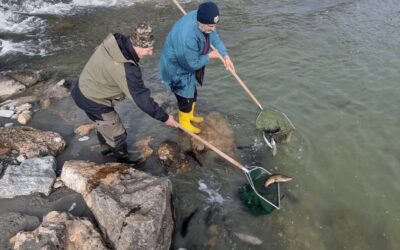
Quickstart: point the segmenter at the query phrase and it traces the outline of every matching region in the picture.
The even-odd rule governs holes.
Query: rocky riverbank
[[[72,249],[170,249],[174,227],[174,211],[172,201],[172,183],[168,176],[173,176],[188,172],[195,165],[200,164],[196,158],[196,152],[204,151],[204,146],[194,141],[170,138],[161,143],[157,150],[153,150],[152,137],[146,137],[141,140],[137,140],[136,145],[148,160],[154,153],[165,176],[154,176],[121,163],[92,162],[73,159],[73,156],[62,164],[61,169],[57,169],[57,158],[66,148],[71,147],[55,127],[48,131],[42,131],[29,125],[36,112],[50,107],[69,95],[69,84],[64,80],[55,79],[45,80],[39,73],[25,72],[10,72],[0,76],[0,88],[7,90],[1,93],[0,115],[0,200],[10,204],[24,196],[31,202],[37,201],[37,194],[43,198],[57,196],[58,190],[72,190],[81,195],[84,206],[92,213],[87,217],[74,214],[76,207],[83,207],[74,201],[70,206],[55,210],[51,209],[41,216],[22,212],[9,212],[0,214],[0,225],[12,225],[1,231],[0,248],[25,249],[53,248]],[[202,125],[204,136],[218,147],[233,154],[235,147],[232,138],[232,133],[224,119],[216,114],[211,114],[206,117],[207,122]],[[94,124],[84,124],[75,128],[75,134],[80,135],[79,142],[87,141],[93,133]],[[88,150],[98,155],[99,145],[93,144]],[[173,114],[174,108],[160,102]],[[34,205],[38,207],[45,206],[42,201]]]

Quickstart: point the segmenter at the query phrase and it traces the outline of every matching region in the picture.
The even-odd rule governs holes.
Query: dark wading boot
[[[113,153],[113,148],[107,144],[105,139],[102,135],[102,134],[97,131],[96,130],[96,134],[99,142],[101,146],[100,149],[100,153],[105,156],[109,155],[109,154]]]
[[[117,160],[118,162],[132,164],[138,164],[144,161],[144,157],[141,152],[137,151],[132,151],[128,152],[127,147],[127,143],[123,143],[123,144],[114,148],[113,151],[114,155],[113,155]]]

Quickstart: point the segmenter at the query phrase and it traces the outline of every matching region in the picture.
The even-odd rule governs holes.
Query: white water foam
[[[20,34],[31,32],[37,30],[43,30],[46,26],[46,21],[38,17],[22,15],[11,11],[5,10],[0,10],[0,32],[5,32]]]
[[[130,0],[72,0],[71,2],[59,1],[29,0],[31,1],[24,1],[19,5],[15,3],[3,4],[3,8],[10,10],[16,13],[31,15],[43,14],[58,15],[72,15],[76,13],[79,9],[90,7],[124,7],[133,5],[140,1]]]
[[[207,202],[208,201],[211,203],[217,203],[222,204],[224,201],[224,199],[217,191],[210,188],[209,188],[203,180],[199,180],[198,182],[199,186],[199,190],[204,192],[208,194],[209,198],[208,196]]]
[[[29,40],[30,41],[14,42],[7,40],[0,39],[0,56],[3,56],[9,54],[16,54],[20,53],[29,56],[33,56],[37,55],[42,57],[48,55],[48,53],[47,49],[44,49],[49,47],[50,42],[51,41],[47,40],[38,39],[36,42]]]

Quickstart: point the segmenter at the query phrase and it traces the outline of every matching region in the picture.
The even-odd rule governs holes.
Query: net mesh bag
[[[265,110],[261,111],[256,120],[256,125],[257,129],[271,133],[275,141],[279,143],[286,143],[290,142],[293,132],[295,128],[291,122],[285,114],[279,111],[268,109],[270,110]]]
[[[275,210],[275,207],[270,204],[259,197],[253,189],[249,183],[240,187],[237,194],[239,198],[242,203],[247,209],[251,214],[256,216],[268,214]],[[270,175],[265,173],[261,173],[261,171],[257,170],[251,172],[250,175],[253,182],[255,188],[259,194],[272,203],[278,207],[279,207],[279,200],[278,183],[274,183],[266,188],[264,186],[266,180]]]

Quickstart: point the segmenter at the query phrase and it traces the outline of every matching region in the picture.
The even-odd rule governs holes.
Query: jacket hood
[[[107,52],[114,61],[120,63],[128,63],[128,62],[132,63],[137,64],[137,62],[130,60],[126,58],[125,57],[121,51],[121,50],[115,37],[113,34],[109,34],[102,44]]]

